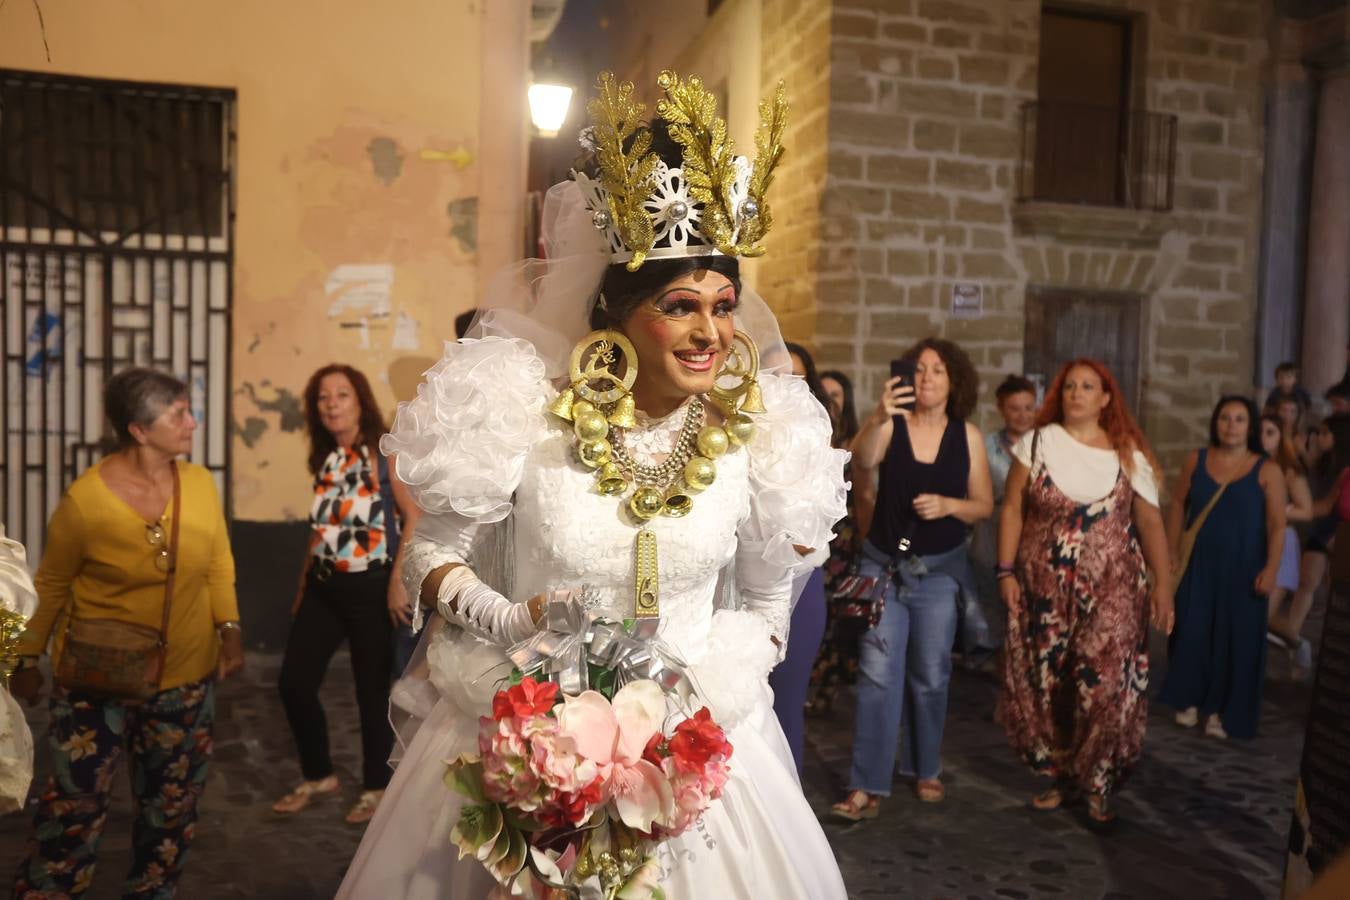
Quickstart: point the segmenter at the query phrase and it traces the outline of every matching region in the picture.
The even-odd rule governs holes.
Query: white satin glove
[[[459,566],[447,573],[440,584],[437,597],[437,609],[445,619],[464,628],[468,631],[500,645],[510,646],[531,636],[537,630],[527,604],[513,602],[479,580],[468,566]]]

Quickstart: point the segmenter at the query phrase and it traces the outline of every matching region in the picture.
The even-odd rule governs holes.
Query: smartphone
[[[916,365],[913,361],[902,359],[893,359],[890,364],[890,373],[892,378],[897,377],[901,378],[900,385],[914,387],[916,372]],[[915,403],[915,399],[912,395],[903,405],[913,410]]]

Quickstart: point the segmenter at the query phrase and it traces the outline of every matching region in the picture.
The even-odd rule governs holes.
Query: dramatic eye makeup
[[[659,298],[656,302],[656,310],[663,315],[677,317],[699,312],[702,301],[698,295],[673,293]],[[739,305],[739,300],[729,291],[724,295],[719,297],[713,309],[713,314],[720,317],[731,316]]]

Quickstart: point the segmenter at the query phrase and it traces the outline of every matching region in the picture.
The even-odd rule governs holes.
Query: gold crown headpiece
[[[635,271],[648,259],[720,254],[755,258],[765,252],[760,242],[772,226],[772,215],[765,196],[783,151],[781,142],[788,108],[783,83],[779,83],[772,99],[760,102],[755,161],[734,154],[734,145],[716,111],[716,99],[695,76],[682,81],[673,71],[661,71],[657,81],[665,96],[657,102],[657,113],[668,123],[670,136],[681,146],[681,166],[672,169],[651,150],[651,132],[641,120],[646,107],[634,100],[632,82],[617,83],[609,71],[598,75],[598,95],[587,104],[593,124],[582,133],[582,145],[594,153],[598,169],[597,179],[575,170],[571,174],[583,192],[595,228],[603,232],[611,248],[611,260]]]

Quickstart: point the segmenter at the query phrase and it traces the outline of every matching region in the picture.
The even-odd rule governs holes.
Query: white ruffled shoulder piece
[[[832,429],[827,411],[818,403],[801,377],[761,374],[759,378],[767,412],[755,417],[755,434],[748,446],[752,512],[740,530],[741,539],[762,543],[764,560],[794,570],[814,567],[820,551],[827,549],[835,524],[845,517],[848,486],[843,473],[850,453],[831,447]],[[818,552],[809,557],[799,556],[793,545],[806,546]]]
[[[381,451],[396,456],[396,472],[420,507],[429,514],[452,513],[485,525],[505,519],[512,510],[511,498],[522,477],[526,455],[535,442],[547,433],[545,407],[554,391],[545,378],[545,366],[532,345],[521,339],[489,337],[447,342],[442,359],[427,372],[414,400],[400,403],[392,430],[381,440]]]

